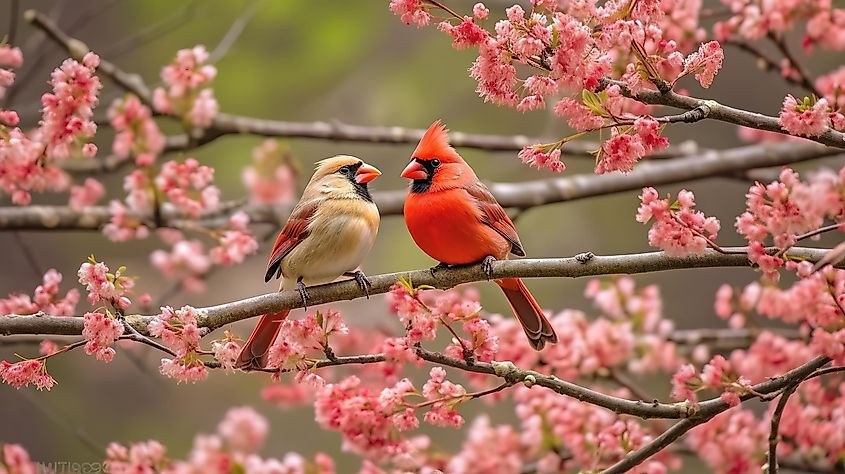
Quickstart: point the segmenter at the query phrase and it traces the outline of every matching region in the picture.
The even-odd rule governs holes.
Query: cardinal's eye
[[[348,166],[344,166],[339,169],[339,173],[343,174],[344,175],[348,175],[350,171],[350,167]]]
[[[436,167],[440,166],[441,162],[439,161],[441,160],[435,159],[431,161],[432,166],[436,168]]]

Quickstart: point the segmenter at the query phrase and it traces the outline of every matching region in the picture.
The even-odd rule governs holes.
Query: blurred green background
[[[388,11],[386,1],[321,0],[317,1],[264,1],[228,53],[219,62],[214,89],[222,111],[264,118],[299,121],[336,119],[346,123],[424,128],[439,117],[452,129],[464,132],[556,137],[568,133],[564,124],[547,111],[524,114],[482,103],[466,70],[474,58],[472,51],[453,51],[448,38],[434,28],[407,27]],[[212,432],[227,407],[251,404],[271,420],[271,434],[262,454],[279,458],[292,449],[308,456],[319,450],[339,455],[340,435],[317,429],[311,408],[283,411],[261,400],[258,391],[269,381],[263,376],[213,372],[207,382],[180,386],[158,374],[159,354],[132,346],[133,358],[121,350],[108,366],[78,351],[50,360],[49,369],[59,383],[50,393],[0,387],[0,440],[23,443],[38,461],[89,461],[101,459],[107,442],[160,439],[174,456],[185,456],[196,432]],[[202,43],[212,50],[251,1],[185,2],[157,0],[90,1],[20,1],[21,11],[31,7],[54,16],[60,26],[108,59],[156,84],[160,68],[180,49]],[[90,252],[114,268],[123,263],[139,278],[138,289],[156,296],[173,286],[149,266],[149,252],[163,246],[156,237],[116,245],[97,232],[0,232],[0,295],[15,291],[31,293],[48,267],[64,274],[63,291],[76,286],[76,270]],[[628,193],[531,209],[520,216],[516,225],[530,257],[570,256],[583,251],[605,254],[647,251],[646,227],[634,222],[638,192]],[[720,282],[743,283],[756,277],[746,269],[684,271],[638,276],[639,284],[660,283],[666,313],[681,328],[721,326],[712,309],[713,296]],[[787,90],[778,77],[759,72],[746,54],[727,48],[724,70],[708,92],[686,82],[692,93],[764,113],[775,114]],[[315,160],[340,153],[360,156],[384,171],[373,189],[401,189],[407,185],[398,175],[414,146],[375,145],[296,139],[285,141],[307,176]],[[32,125],[50,72],[67,55],[20,20],[16,43],[24,48],[25,60],[13,105]],[[204,306],[274,291],[277,284],[262,284],[267,245],[244,264],[215,273],[205,294],[175,294],[166,304]],[[226,200],[244,196],[240,175],[260,137],[225,137],[188,154],[216,168],[216,180]],[[400,216],[385,217],[375,249],[363,268],[371,274],[432,266],[433,262],[413,245]],[[711,179],[685,185],[694,190],[701,209],[722,219],[721,244],[741,244],[731,225],[742,210],[747,183],[726,179]],[[459,150],[486,181],[516,181],[553,177],[521,165],[514,152],[494,153]],[[582,295],[586,280],[548,279],[528,282],[543,307],[559,310],[569,307],[591,310]],[[700,124],[671,126],[667,132],[673,143],[696,139],[704,147],[723,148],[738,145],[735,127],[709,121]],[[382,296],[340,305],[351,325],[366,325],[389,317]],[[481,284],[482,300],[487,311],[508,311],[504,299],[488,285]],[[38,345],[0,344],[0,359],[11,359],[13,352],[34,355]],[[590,158],[568,158],[566,175],[593,172]],[[122,198],[122,172],[103,177],[109,188],[108,198]],[[436,430],[435,445],[446,448],[462,437],[452,430]],[[120,92],[106,80],[98,117]],[[822,57],[808,67],[817,73],[832,68],[834,58]],[[0,1],[0,28],[7,28],[11,0]],[[37,275],[21,250],[21,241],[34,251]],[[340,455],[342,473],[359,464],[351,455]],[[64,204],[67,196],[36,196],[36,202]],[[474,1],[448,1],[457,11],[468,12]],[[513,2],[488,2],[495,16]],[[245,321],[233,328],[246,337],[254,321]],[[660,398],[667,397],[667,381],[651,387]],[[101,154],[111,148],[106,130],[99,141]],[[660,193],[677,192],[681,185],[659,187]],[[154,28],[140,43],[137,35]],[[78,314],[89,308],[83,297]],[[468,412],[488,409],[476,403]]]

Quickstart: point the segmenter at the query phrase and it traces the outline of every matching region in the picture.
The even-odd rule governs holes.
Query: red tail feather
[[[243,348],[237,360],[236,367],[241,369],[262,368],[266,366],[269,353],[269,349],[275,340],[281,327],[281,323],[285,320],[290,311],[284,310],[276,313],[269,313],[262,316]]]
[[[541,350],[546,342],[557,343],[557,337],[551,325],[539,305],[521,280],[511,279],[495,280],[503,292],[529,340],[530,345],[536,350]]]

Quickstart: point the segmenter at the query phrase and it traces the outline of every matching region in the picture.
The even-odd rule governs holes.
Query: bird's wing
[[[305,203],[300,202],[293,210],[287,222],[279,234],[276,240],[270,257],[265,276],[265,282],[269,282],[274,276],[277,278],[281,275],[281,261],[288,254],[310,234],[308,226],[318,207],[319,200],[311,200]]]
[[[475,201],[482,214],[482,222],[489,226],[506,239],[511,245],[511,253],[520,256],[525,256],[525,253],[514,225],[504,210],[486,186],[483,183],[479,182],[464,188],[467,192]]]

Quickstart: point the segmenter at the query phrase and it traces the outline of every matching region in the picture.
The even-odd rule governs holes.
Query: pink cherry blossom
[[[806,98],[803,102],[799,103],[792,95],[787,95],[784,100],[783,104],[779,117],[779,122],[782,128],[788,132],[795,135],[812,137],[820,135],[829,127],[830,123],[828,115],[828,104],[827,100],[823,98],[819,99],[814,103],[810,100]]]
[[[603,144],[601,158],[596,164],[595,171],[598,175],[614,171],[630,172],[633,168],[635,163],[646,154],[646,148],[641,139],[638,135],[631,135],[619,133],[614,129],[612,133],[613,136]]]
[[[448,34],[453,40],[452,46],[456,49],[464,49],[478,45],[487,40],[488,36],[487,31],[478,26],[471,17],[465,17],[457,26],[453,26],[449,21],[444,21],[438,24],[438,29]]]
[[[97,105],[98,99],[97,95],[102,87],[100,80],[94,73],[99,63],[99,56],[90,52],[85,55],[82,64],[70,58],[65,60],[61,66],[53,71],[50,82],[54,92],[44,94],[41,99],[43,107],[38,137],[46,146],[44,152],[47,157],[60,161],[69,157],[80,143],[93,137],[97,128],[93,120],[93,108]]]
[[[42,158],[45,148],[41,142],[28,136],[16,127],[0,134],[0,190],[11,196],[13,204],[22,205],[28,205],[31,201],[31,192],[56,191],[64,191],[70,184],[70,178],[63,170],[56,166],[53,159],[45,163]]]
[[[558,146],[538,145],[531,145],[523,148],[518,155],[522,162],[530,166],[535,166],[539,169],[546,168],[554,172],[559,173],[565,170],[566,166],[560,159],[561,155],[561,151]]]
[[[161,308],[161,314],[148,324],[150,335],[162,338],[162,342],[180,357],[185,357],[198,348],[200,341],[200,331],[198,326],[196,309],[187,305],[176,311],[169,306]]]
[[[766,445],[766,440],[768,436],[768,426],[758,422],[750,410],[741,409],[730,411],[717,415],[713,420],[694,429],[690,433],[690,443],[696,452],[702,453],[703,457],[707,463],[718,474],[757,472],[765,462],[765,454],[761,448]],[[732,440],[727,444],[725,440]]]
[[[150,258],[152,265],[170,279],[178,279],[187,290],[197,292],[206,287],[202,277],[211,269],[212,262],[205,252],[203,244],[198,240],[178,240],[174,244],[170,252],[159,249],[152,252]]]
[[[194,383],[205,380],[208,375],[208,371],[204,364],[200,361],[187,358],[179,359],[161,358],[160,371],[163,376],[177,380],[177,383],[187,382]]]
[[[168,161],[162,166],[160,174],[155,178],[155,183],[158,187],[177,208],[196,219],[203,211],[215,209],[219,203],[220,191],[213,183],[214,169],[200,164],[196,159],[188,158],[184,162]]]
[[[144,225],[140,219],[131,215],[129,209],[120,202],[116,200],[112,200],[109,205],[110,219],[109,223],[104,226],[102,233],[112,241],[125,241],[135,239],[145,239],[149,234],[149,229]]]
[[[215,360],[220,363],[221,366],[228,371],[233,371],[236,361],[241,349],[241,346],[236,338],[228,331],[225,331],[225,338],[212,343],[212,350]]]
[[[20,361],[16,363],[10,363],[4,360],[0,360],[0,378],[5,383],[17,389],[31,385],[35,385],[38,390],[50,390],[56,383],[55,379],[47,373],[45,362],[42,360],[33,359]]]
[[[98,262],[91,256],[88,261],[82,264],[78,272],[79,283],[87,287],[89,303],[93,304],[99,301],[104,301],[122,309],[126,309],[128,300],[122,301],[128,291],[134,287],[134,279],[125,275],[125,268],[121,267],[113,273],[109,273],[109,268],[102,262]]]
[[[266,419],[250,407],[237,407],[228,410],[224,418],[218,425],[218,432],[231,450],[241,453],[254,453],[265,443],[269,429],[269,424]]]
[[[105,314],[98,312],[87,312],[84,316],[84,326],[82,334],[87,341],[84,347],[86,354],[91,355],[95,355],[97,359],[105,362],[109,362],[113,359],[115,352],[111,346],[124,333],[124,325],[109,313]]]
[[[108,111],[109,120],[116,133],[112,148],[114,155],[122,157],[134,157],[138,166],[151,166],[164,147],[164,137],[153,118],[150,109],[142,103],[136,95],[128,95],[124,98],[115,100]]]
[[[209,252],[209,256],[214,263],[220,265],[232,265],[243,262],[246,256],[253,254],[258,250],[258,243],[247,227],[249,220],[248,215],[242,211],[239,211],[230,218],[229,226],[230,230],[223,231],[218,240],[219,245],[213,248]]]
[[[490,11],[483,3],[479,2],[473,6],[473,15],[476,19],[480,20],[484,20],[489,16]]]
[[[242,175],[242,181],[249,193],[251,202],[261,204],[287,204],[293,201],[296,189],[297,174],[294,167],[294,163],[289,151],[281,146],[277,140],[268,139],[253,149],[252,155],[253,165],[245,168]]]
[[[684,65],[683,74],[695,73],[695,79],[700,83],[702,87],[707,88],[711,86],[716,75],[721,68],[724,58],[724,53],[718,41],[711,41],[700,46],[697,52],[691,54],[685,58]]]
[[[479,55],[470,69],[470,74],[479,83],[476,90],[480,97],[497,105],[507,105],[514,106],[518,101],[518,96],[514,90],[517,79],[516,70],[503,47],[498,40],[490,38],[480,45]]]
[[[98,180],[89,177],[85,180],[83,185],[79,186],[72,186],[70,190],[70,197],[69,206],[76,210],[81,210],[86,207],[94,205],[98,201],[105,195],[105,187]]]
[[[10,474],[38,474],[42,468],[42,464],[37,464],[31,460],[28,452],[20,445],[7,443],[0,446],[3,449],[0,452],[0,465],[4,466],[4,472]]]
[[[142,472],[153,472],[167,465],[166,457],[166,449],[160,442],[153,440],[133,444],[128,448],[117,443],[110,443],[106,449],[106,459],[104,465],[108,468],[108,472],[119,473]]]
[[[209,56],[204,46],[199,45],[193,48],[179,50],[173,62],[164,67],[161,72],[161,78],[165,86],[156,88],[153,92],[153,103],[157,111],[166,114],[175,115],[183,118],[189,123],[199,127],[208,127],[218,112],[218,105],[210,85],[217,73],[216,67],[208,63]]]
[[[637,213],[636,221],[646,223],[653,218],[654,222],[649,232],[649,245],[660,248],[671,255],[681,255],[702,254],[709,244],[708,240],[714,240],[720,228],[720,222],[714,217],[706,217],[702,212],[692,209],[695,205],[693,193],[684,189],[678,193],[677,209],[669,203],[668,199],[658,199],[657,191],[653,188],[644,188],[641,197],[641,203]]]
[[[64,277],[54,269],[50,269],[43,275],[43,283],[35,288],[33,297],[17,293],[10,294],[5,298],[0,298],[0,314],[18,314],[23,315],[34,314],[40,311],[46,314],[56,316],[70,316],[75,314],[76,306],[79,300],[79,292],[76,288],[68,290],[64,297],[60,297],[59,285]]]
[[[567,118],[569,126],[573,129],[579,131],[595,130],[601,127],[605,121],[604,117],[594,115],[592,111],[581,103],[569,97],[565,97],[558,102],[554,107],[555,115]]]
[[[418,27],[426,26],[431,21],[431,15],[427,10],[422,0],[391,0],[389,6],[390,11],[399,16],[402,22],[409,25],[413,24]]]

